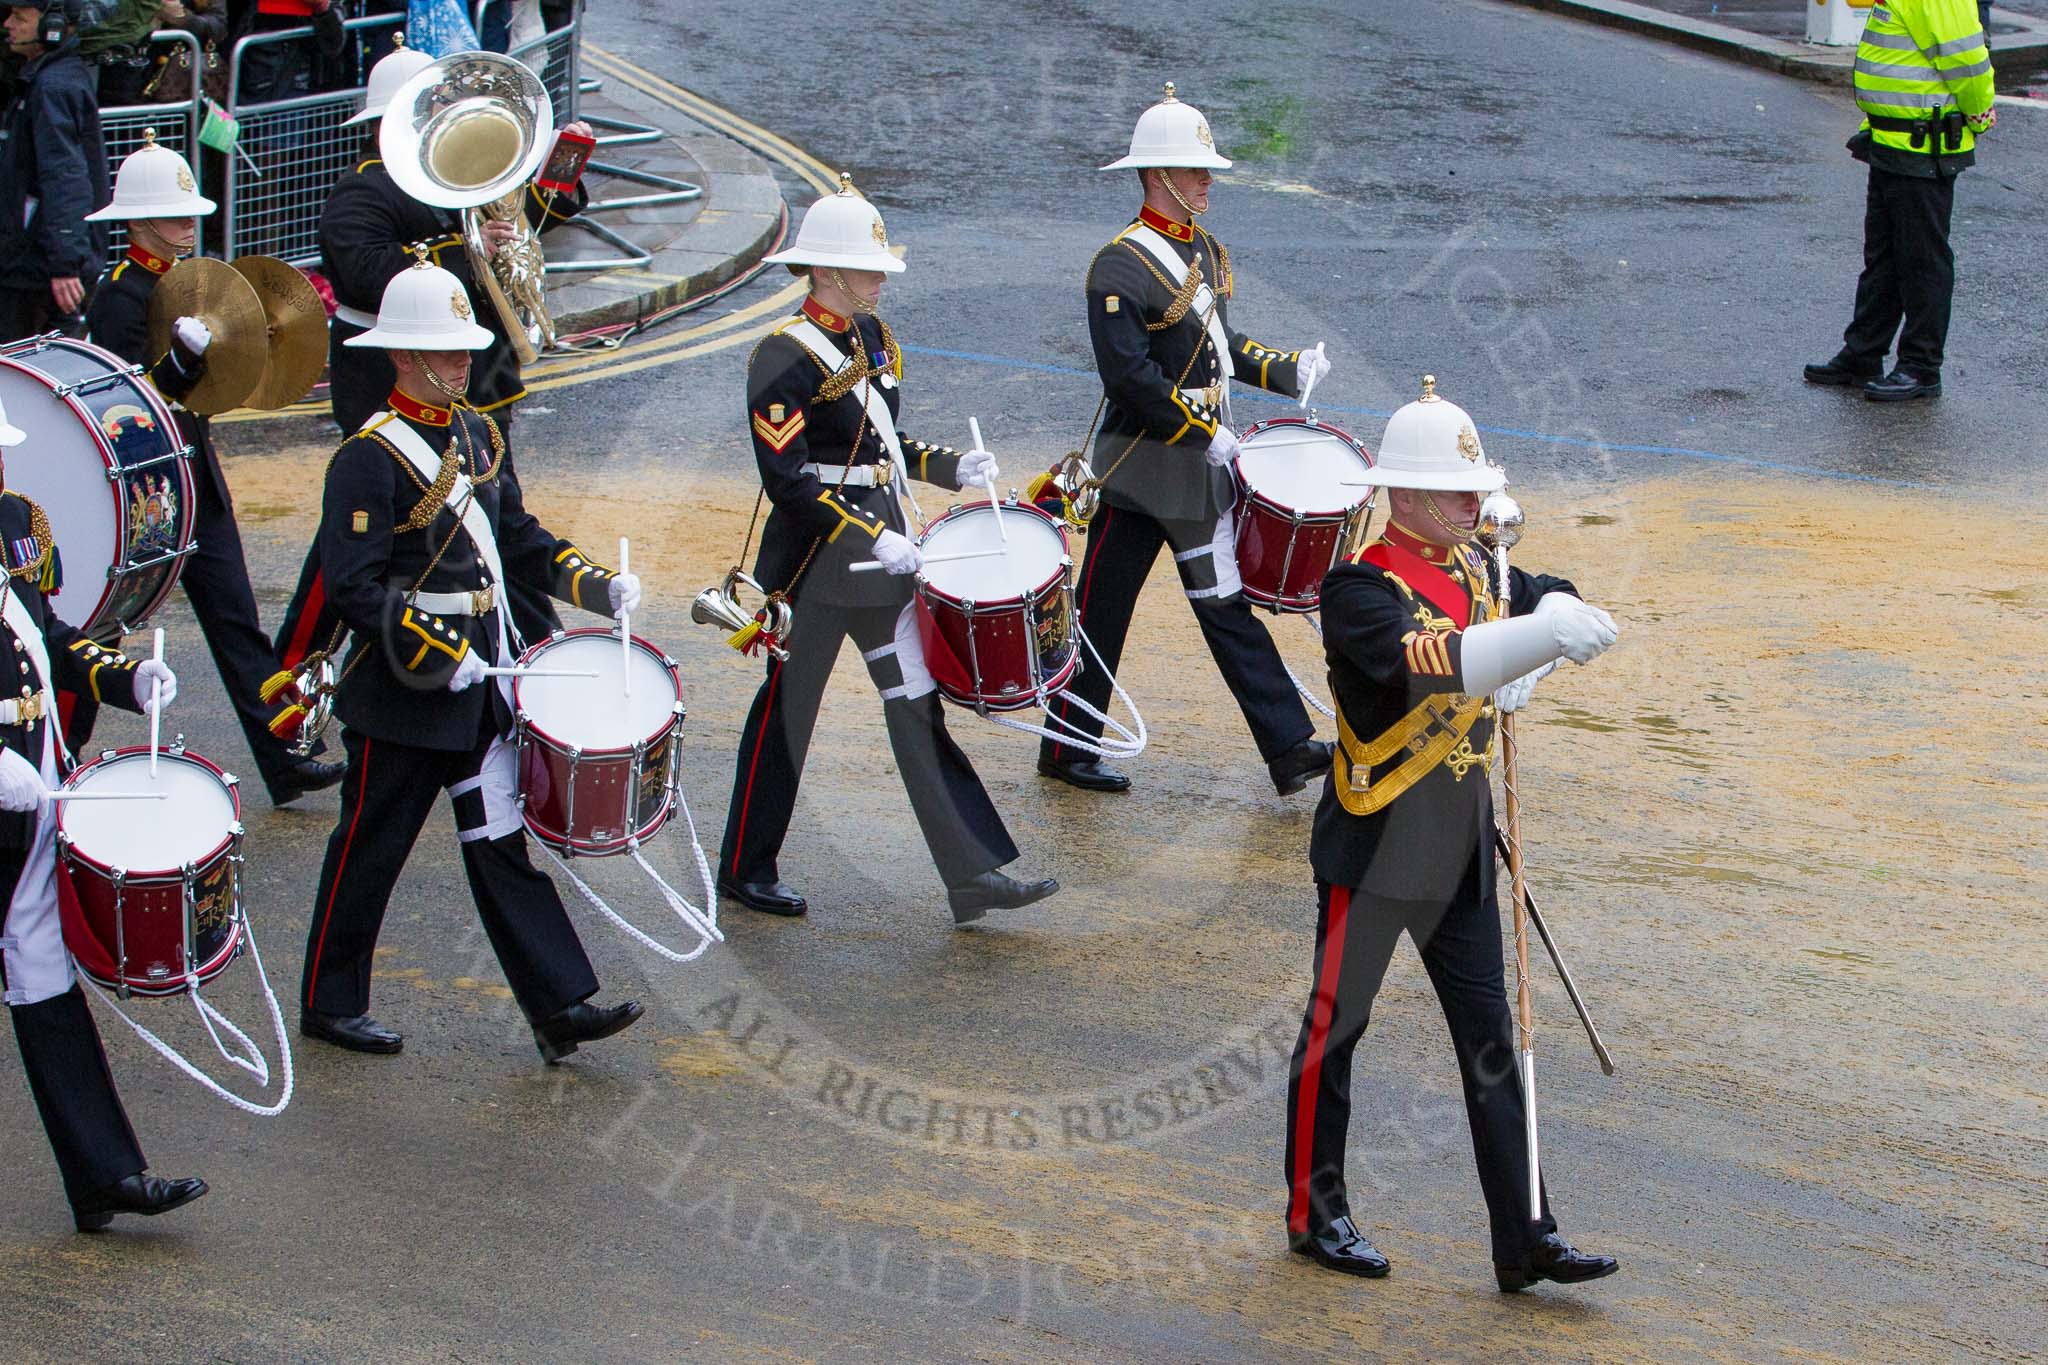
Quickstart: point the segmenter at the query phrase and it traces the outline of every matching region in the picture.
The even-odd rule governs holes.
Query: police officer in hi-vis
[[[1539,1279],[1575,1282],[1614,1273],[1614,1259],[1580,1254],[1559,1237],[1548,1207],[1532,1221],[1523,1103],[1506,992],[1488,773],[1499,711],[1520,709],[1538,680],[1563,658],[1588,663],[1616,639],[1611,617],[1580,600],[1569,581],[1512,570],[1503,602],[1486,555],[1473,543],[1483,493],[1503,487],[1506,475],[1487,461],[1469,414],[1438,397],[1426,379],[1423,396],[1393,414],[1368,480],[1389,490],[1390,519],[1379,539],[1325,576],[1321,599],[1322,625],[1340,738],[1315,819],[1310,854],[1319,903],[1312,990],[1293,1058],[1287,1101],[1288,1236],[1291,1249],[1337,1271],[1378,1278],[1389,1265],[1353,1223],[1344,1172],[1353,1057],[1392,953],[1404,931],[1415,941],[1450,1028],[1492,1232],[1492,1257],[1501,1290],[1518,1290]]]

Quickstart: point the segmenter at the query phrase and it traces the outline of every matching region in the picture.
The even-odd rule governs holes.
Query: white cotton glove
[[[1536,683],[1551,673],[1558,665],[1558,661],[1554,660],[1539,668],[1503,685],[1494,694],[1496,705],[1503,714],[1510,714],[1525,708],[1531,698]]]
[[[146,715],[150,709],[153,681],[162,679],[161,705],[167,709],[177,696],[177,681],[175,675],[168,665],[160,661],[152,659],[142,662],[133,675],[133,690],[136,701]]]
[[[967,452],[960,457],[957,467],[957,476],[961,487],[977,486],[992,489],[999,470],[993,454],[983,449],[976,449]]]
[[[8,749],[0,752],[0,811],[15,812],[31,812],[37,810],[48,791],[40,771],[17,751]]]
[[[1325,351],[1325,343],[1319,341],[1313,349],[1301,351],[1297,363],[1297,393],[1305,394],[1330,373],[1331,363]]]
[[[198,317],[179,317],[173,324],[173,334],[182,347],[196,357],[204,355],[212,342],[212,333],[206,323]]]
[[[1219,423],[1215,435],[1207,449],[1206,458],[1211,465],[1219,468],[1228,466],[1241,450],[1241,446],[1237,436],[1226,427]]]
[[[485,678],[486,665],[475,650],[471,649],[465,653],[447,684],[447,690],[453,693],[462,692]]]
[[[614,618],[621,617],[637,611],[642,601],[642,590],[639,578],[632,573],[621,573],[614,576],[608,584],[609,598]]]
[[[887,573],[900,576],[914,573],[922,566],[923,558],[916,545],[902,535],[892,530],[885,529],[879,533],[874,542],[874,558],[883,565]]]
[[[1539,602],[1534,615],[1549,625],[1555,644],[1565,657],[1578,664],[1585,664],[1603,652],[1615,642],[1618,632],[1615,622],[1606,612],[1567,593],[1553,592],[1545,595]]]

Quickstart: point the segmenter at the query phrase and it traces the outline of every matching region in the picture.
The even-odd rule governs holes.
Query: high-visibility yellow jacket
[[[1994,104],[1994,75],[1975,0],[1885,0],[1872,9],[1855,59],[1854,86],[1856,100],[1875,144],[1904,151],[1933,152],[1926,138],[1914,147],[1914,133],[1900,124],[1917,123],[1952,109],[1979,123]],[[1976,130],[1966,123],[1957,142],[1939,146],[1941,154],[1960,154],[1973,150]]]

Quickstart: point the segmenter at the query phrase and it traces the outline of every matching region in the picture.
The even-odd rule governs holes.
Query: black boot
[[[1496,1265],[1497,1284],[1502,1292],[1518,1292],[1541,1279],[1564,1284],[1578,1283],[1611,1275],[1619,1269],[1616,1258],[1581,1253],[1567,1243],[1556,1233],[1545,1235],[1518,1263]]]
[[[366,1015],[344,1017],[325,1014],[308,1009],[301,1012],[300,1034],[355,1052],[384,1055],[397,1054],[402,1050],[403,1040],[401,1035],[381,1025]]]
[[[1323,1228],[1311,1228],[1307,1234],[1289,1234],[1289,1249],[1334,1270],[1368,1278],[1381,1278],[1389,1273],[1390,1263],[1358,1230],[1348,1214],[1337,1218]]]
[[[1892,402],[1939,396],[1942,388],[1939,373],[1929,374],[1911,371],[1901,366],[1882,378],[1871,378],[1862,384],[1864,396],[1871,401]]]
[[[341,782],[346,772],[346,764],[307,758],[294,763],[267,785],[272,806],[282,806],[306,794],[335,786]]]
[[[801,894],[779,881],[743,883],[721,877],[718,882],[719,892],[758,912],[784,916],[801,916],[807,912],[807,902]]]
[[[81,1233],[105,1228],[117,1212],[153,1216],[175,1209],[206,1194],[209,1188],[203,1179],[193,1178],[167,1180],[145,1173],[138,1173],[95,1192],[73,1205],[75,1225]]]
[[[580,1044],[611,1036],[625,1029],[642,1017],[644,1010],[636,1001],[628,1001],[606,1009],[582,1002],[570,1006],[534,1027],[535,1042],[545,1062],[552,1066],[562,1058],[577,1051]]]
[[[1855,362],[1841,352],[1824,364],[1807,364],[1802,372],[1806,381],[1818,385],[1843,387],[1861,384],[1865,381],[1878,378],[1882,373],[1882,364],[1861,365]]]
[[[1302,791],[1310,779],[1331,767],[1335,746],[1331,743],[1310,738],[1269,762],[1269,773],[1279,794],[1285,796]]]
[[[1122,792],[1130,789],[1131,783],[1129,776],[1097,758],[1079,758],[1055,761],[1041,757],[1038,761],[1037,770],[1039,774],[1056,779],[1083,790],[1101,792]]]
[[[949,902],[957,925],[981,919],[990,910],[1022,907],[1046,898],[1057,892],[1058,882],[1050,878],[1029,883],[1021,882],[998,871],[989,871],[948,889]]]

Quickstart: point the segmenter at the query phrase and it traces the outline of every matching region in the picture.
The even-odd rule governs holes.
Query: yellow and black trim
[[[1300,351],[1282,351],[1247,338],[1241,346],[1241,353],[1249,360],[1257,361],[1260,365],[1258,385],[1262,388],[1270,388],[1269,377],[1270,366],[1275,360],[1290,363],[1299,363]]]
[[[528,184],[528,194],[540,216],[540,221],[552,220],[556,222],[568,222],[575,216],[575,212],[564,213],[555,207],[557,196],[551,191],[544,192],[536,185]]]
[[[608,613],[610,609],[608,585],[616,572],[599,564],[573,544],[566,543],[555,557],[556,596],[588,611]],[[603,601],[599,606],[586,601],[583,595],[586,585],[592,588],[604,588]]]
[[[835,542],[841,533],[849,526],[867,535],[871,540],[877,538],[885,526],[883,520],[871,513],[860,512],[848,506],[837,494],[836,489],[825,489],[819,496],[818,500],[839,517],[839,523],[824,537],[827,543]]]
[[[1191,431],[1211,438],[1215,436],[1219,419],[1217,415],[1204,408],[1190,406],[1178,389],[1169,391],[1169,397],[1183,416],[1183,423],[1164,443],[1170,445],[1177,444]]]
[[[407,605],[400,615],[399,629],[418,638],[420,648],[401,666],[408,672],[418,671],[433,651],[438,651],[458,665],[469,649],[468,640],[438,616]]]
[[[1429,631],[1414,631],[1403,637],[1405,658],[1410,672],[1419,675],[1438,678],[1451,676],[1453,669],[1449,651],[1441,634]]]
[[[83,637],[72,642],[69,648],[88,667],[87,684],[93,700],[98,704],[105,701],[100,684],[100,674],[103,669],[112,669],[117,677],[131,677],[137,665],[122,652],[107,649],[90,639]]]

